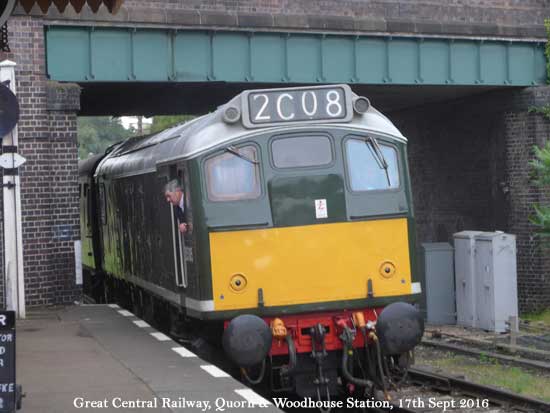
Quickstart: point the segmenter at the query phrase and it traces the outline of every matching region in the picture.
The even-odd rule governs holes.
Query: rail
[[[478,400],[487,400],[491,408],[490,412],[512,412],[516,411],[523,412],[550,413],[550,404],[537,399],[516,394],[512,392],[494,387],[470,382],[466,380],[438,373],[431,372],[417,368],[410,368],[408,372],[408,383],[417,385],[437,391],[440,395],[436,398],[432,397],[433,400],[432,405],[438,402],[442,403],[449,400],[448,395],[452,395],[456,401],[462,397],[476,398]],[[424,402],[416,403],[416,406],[408,406],[399,401],[399,396],[393,398],[393,407],[392,411],[402,413],[417,413],[427,411],[434,411]],[[471,412],[476,411],[474,408],[465,406],[463,412]],[[414,397],[418,400],[422,400],[422,394]],[[479,408],[479,411],[487,410],[486,406],[485,408]],[[460,410],[453,409],[455,412]]]

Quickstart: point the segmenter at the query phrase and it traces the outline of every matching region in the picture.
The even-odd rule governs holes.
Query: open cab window
[[[208,198],[212,201],[234,201],[259,198],[261,194],[260,177],[257,148],[251,145],[240,147],[230,147],[223,153],[215,156],[207,160],[205,164],[205,169]]]
[[[353,191],[361,191],[380,190],[397,189],[400,184],[399,179],[398,156],[396,149],[392,146],[380,142],[374,138],[369,138],[351,138],[346,141],[346,153],[350,186]]]

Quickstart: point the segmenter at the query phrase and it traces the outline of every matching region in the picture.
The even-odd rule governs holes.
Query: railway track
[[[401,413],[437,413],[441,412],[496,413],[550,413],[550,404],[533,398],[523,396],[504,390],[489,386],[473,383],[463,379],[415,368],[410,368],[408,374],[408,385],[398,392],[391,392],[393,411]]]
[[[421,345],[425,347],[430,347],[446,351],[463,354],[468,356],[477,357],[485,356],[511,365],[517,365],[518,367],[536,369],[545,372],[550,372],[550,363],[543,361],[523,357],[519,354],[513,355],[487,350],[482,347],[474,347],[470,345],[461,343],[457,344],[446,341],[439,341],[423,339]]]
[[[519,345],[512,345],[494,340],[474,338],[437,331],[431,331],[431,338],[426,334],[422,341],[422,345],[430,347],[439,348],[443,350],[466,354],[472,356],[478,356],[482,354],[501,361],[523,367],[538,369],[544,371],[550,371],[550,351],[537,348],[532,345],[528,347]],[[550,344],[550,338],[543,337],[529,336],[532,341],[543,341]]]

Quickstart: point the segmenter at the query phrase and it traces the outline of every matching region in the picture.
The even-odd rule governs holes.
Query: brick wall
[[[10,54],[0,53],[0,60],[9,59],[17,63],[16,69],[17,91],[21,112],[18,128],[19,134],[19,153],[28,160],[20,169],[23,218],[23,244],[26,304],[32,306],[49,304],[68,303],[80,298],[80,287],[75,285],[74,241],[80,238],[79,229],[79,218],[77,158],[76,110],[48,110],[47,91],[47,80],[45,76],[45,55],[43,21],[36,18],[16,17],[9,20]]]
[[[507,161],[507,183],[510,189],[509,216],[508,221],[510,232],[518,234],[517,244],[518,252],[518,273],[521,275],[518,280],[518,289],[524,293],[520,295],[520,303],[522,307],[529,310],[545,307],[550,307],[550,250],[542,246],[540,240],[533,234],[533,225],[525,218],[533,213],[533,204],[550,204],[548,197],[533,184],[529,168],[524,165],[533,158],[532,146],[537,145],[542,146],[550,137],[550,123],[541,116],[523,112],[515,113],[506,113],[504,117]]]
[[[115,17],[102,5],[98,14],[92,13],[87,5],[79,15],[69,5],[62,16],[53,5],[47,17],[53,19],[120,22],[125,23],[143,22],[169,25],[190,26],[261,28],[331,30],[342,30],[366,32],[416,33],[433,34],[518,36],[523,37],[535,36],[545,38],[544,19],[550,15],[550,6],[547,1],[535,0],[347,0],[316,1],[306,0],[248,0],[244,1],[226,0],[126,0]],[[20,5],[17,13],[25,13]],[[41,14],[36,5],[33,12]]]
[[[536,0],[420,0],[328,0],[322,1],[300,0],[250,0],[246,1],[224,0],[182,0],[178,1],[152,0],[125,0],[123,7],[130,10],[147,6],[153,9],[168,9],[214,11],[221,11],[235,13],[256,13],[302,15],[320,15],[362,17],[383,18],[399,18],[409,20],[428,20],[444,22],[471,22],[514,25],[518,24],[531,25],[535,23],[542,24],[548,7],[547,2]]]
[[[533,213],[533,205],[537,203],[550,203],[550,199],[533,185],[528,163],[533,157],[533,145],[542,145],[550,136],[550,122],[537,114],[528,113],[529,107],[550,101],[550,86],[520,90],[493,92],[444,104],[431,105],[390,114],[390,117],[409,139],[409,157],[417,223],[417,242],[452,241],[452,233],[466,229],[487,230],[503,230],[517,235],[518,263],[518,283],[521,312],[532,311],[550,306],[550,252],[542,248],[528,217]]]

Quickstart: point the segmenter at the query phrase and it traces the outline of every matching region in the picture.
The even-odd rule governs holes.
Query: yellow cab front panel
[[[263,304],[267,307],[296,305],[368,298],[370,278],[372,287],[372,296],[376,298],[411,294],[411,272],[409,254],[409,237],[406,217],[355,222],[345,222],[325,224],[209,233],[210,241],[214,307],[216,311],[243,309],[258,307],[259,295],[258,290],[262,288]]]

